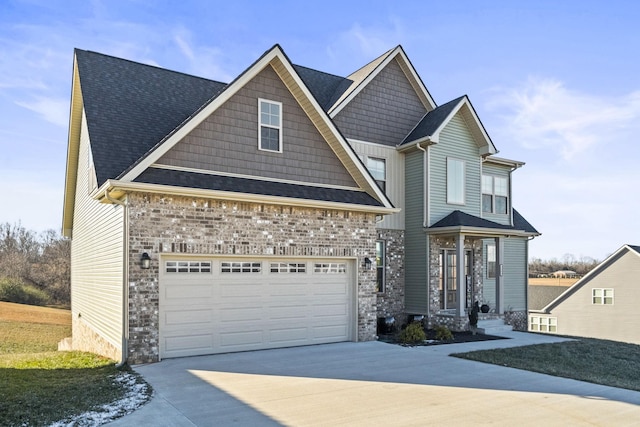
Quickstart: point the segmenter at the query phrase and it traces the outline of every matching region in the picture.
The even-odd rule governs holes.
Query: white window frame
[[[465,205],[465,199],[466,187],[465,183],[466,175],[465,173],[466,169],[466,162],[462,159],[447,157],[446,162],[446,194],[447,204]],[[458,181],[460,182],[460,186],[458,186]]]
[[[335,263],[337,262],[323,262],[319,263],[314,263],[314,273],[323,274],[345,274],[347,270],[347,265],[343,262]]]
[[[211,261],[178,260],[174,260],[170,261],[165,261],[165,273],[212,273],[212,265]]]
[[[592,288],[592,305],[614,305],[614,288]],[[609,300],[611,302],[606,302]]]
[[[384,293],[386,290],[386,279],[385,275],[386,257],[386,240],[376,240],[376,289],[377,293]],[[377,250],[380,249],[380,251]]]
[[[496,278],[497,270],[497,266],[496,245],[494,244],[487,244],[486,247],[487,252],[486,257],[486,278]],[[490,269],[488,265],[493,264],[493,269]]]
[[[288,261],[290,262],[282,261],[275,261],[270,263],[270,273],[306,273],[307,269],[306,262],[302,262]]]
[[[534,332],[553,333],[557,333],[557,317],[530,316],[530,325],[529,327],[530,331]]]
[[[489,195],[491,198],[490,210],[485,210],[485,204],[483,199],[482,201],[482,213],[490,213],[500,215],[507,215],[509,212],[509,181],[507,177],[484,174],[482,175],[481,190],[482,196]],[[505,197],[505,212],[496,212],[496,197]],[[496,192],[496,180],[503,180],[505,183],[505,189],[504,194]],[[484,183],[490,180],[490,188],[487,188]]]
[[[283,135],[282,122],[283,112],[282,103],[275,101],[259,98],[258,101],[258,150],[263,151],[282,153],[283,143]],[[263,148],[262,143],[262,131],[263,127],[266,128],[278,130],[278,150],[275,150],[267,148]],[[263,110],[263,104],[278,106],[279,112],[277,119],[277,123],[273,124],[270,120],[263,122],[263,118],[269,118],[274,116],[271,113]],[[265,117],[262,116],[264,112]]]
[[[366,166],[368,170],[376,182],[383,192],[386,192],[386,184],[387,180],[386,178],[387,166],[386,159],[378,157],[370,156],[372,157],[366,156]],[[382,165],[382,170],[381,172],[382,176],[380,176],[380,170],[372,167],[374,166],[373,162],[375,162]],[[370,165],[370,161],[372,162]]]
[[[255,273],[261,273],[262,269],[262,263],[259,261],[224,261],[220,263],[220,272],[223,274],[232,274]]]

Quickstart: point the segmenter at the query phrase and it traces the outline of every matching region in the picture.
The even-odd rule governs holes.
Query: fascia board
[[[69,128],[67,152],[65,180],[63,208],[62,223],[62,235],[67,238],[71,237],[73,226],[73,219],[75,204],[75,193],[76,189],[79,159],[80,140],[82,124],[83,108],[83,102],[78,68],[76,56],[74,52],[74,57],[72,77],[72,84],[70,100]]]
[[[518,168],[524,166],[525,162],[514,160],[503,158],[496,157],[492,156],[488,156],[484,158],[483,157],[483,162],[490,163],[499,164],[497,165],[509,166],[514,168]]]
[[[425,96],[430,104],[428,110],[434,110],[437,106],[431,95],[420,77],[412,63],[401,46],[398,46],[398,54],[402,59],[407,69],[410,73],[413,80]]]
[[[566,290],[541,310],[549,311],[554,308],[568,296],[588,282],[606,268],[610,266],[615,259],[620,256],[623,251],[631,249],[626,245],[624,245],[616,251],[595,267],[584,276]]]
[[[467,226],[454,226],[450,227],[440,227],[433,229],[427,228],[424,230],[427,234],[432,235],[464,234],[470,236],[478,236],[480,237],[485,236],[489,237],[494,236],[498,237],[501,236],[508,237],[512,236],[521,237],[528,237],[534,235],[533,233],[529,233],[523,230],[513,230],[494,228],[471,227]]]
[[[93,194],[94,199],[104,203],[109,203],[104,196],[106,192],[119,199],[129,192],[136,192],[162,194],[223,200],[231,200],[241,202],[260,203],[314,208],[364,212],[384,215],[398,213],[402,209],[362,205],[293,198],[279,196],[257,195],[244,193],[190,188],[155,184],[107,180],[100,189]]]

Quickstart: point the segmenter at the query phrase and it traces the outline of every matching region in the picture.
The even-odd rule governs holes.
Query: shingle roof
[[[156,168],[149,168],[136,178],[135,182],[211,190],[284,197],[342,203],[346,203],[380,207],[385,206],[365,192],[361,191],[319,187],[262,180],[173,170]]]
[[[294,65],[294,68],[307,87],[311,92],[325,112],[329,109],[350,86],[353,82],[346,78],[323,72],[299,65]]]
[[[437,131],[444,121],[465,96],[461,96],[438,107],[427,113],[410,133],[405,138],[400,145],[408,144],[412,142],[431,135]]]
[[[633,250],[639,254],[640,254],[640,246],[630,245],[626,245],[628,246]]]
[[[556,299],[570,287],[568,286],[556,286],[534,285],[528,285],[528,308],[531,310],[541,310],[548,305],[548,304]]]
[[[429,227],[429,229],[433,229],[449,227],[468,227],[492,229],[498,229],[523,231],[534,234],[539,234],[514,208],[514,226],[501,224],[465,213],[459,210],[454,211],[436,223]]]
[[[84,50],[76,49],[76,56],[94,163],[99,186],[108,179],[116,178],[177,127],[208,100],[220,93],[226,84]]]

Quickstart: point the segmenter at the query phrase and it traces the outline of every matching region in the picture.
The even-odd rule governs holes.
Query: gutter
[[[128,215],[127,202],[126,202],[110,197],[108,187],[104,192],[104,198],[108,201],[113,204],[119,205],[123,207],[123,267],[122,290],[122,323],[121,346],[121,360],[116,364],[116,368],[120,368],[125,365],[127,361],[128,343],[128,291],[127,287],[128,279],[128,263],[129,259],[128,230]]]

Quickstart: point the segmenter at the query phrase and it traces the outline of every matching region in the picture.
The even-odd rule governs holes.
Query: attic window
[[[259,121],[258,148],[265,151],[282,152],[282,103],[261,99],[258,100],[259,108]]]

